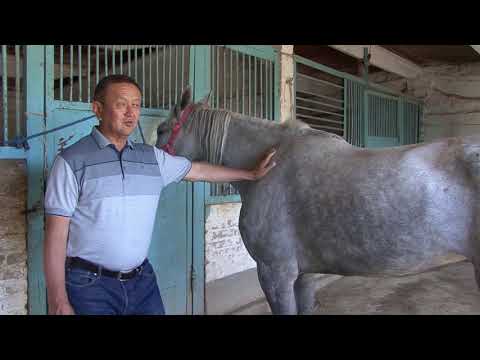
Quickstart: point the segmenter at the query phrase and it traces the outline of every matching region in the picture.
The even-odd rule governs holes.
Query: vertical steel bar
[[[69,82],[70,90],[70,96],[69,98],[71,102],[73,99],[73,45],[70,45],[70,84]]]
[[[354,105],[355,103],[355,142],[357,142],[359,147],[360,145],[361,147],[360,131],[361,129],[359,109],[360,105],[360,99],[359,88],[358,84],[355,83],[355,87],[354,92],[355,100]]]
[[[123,74],[123,45],[120,45],[120,50],[119,48],[120,54],[120,60],[119,58],[120,66],[120,74],[124,75]]]
[[[245,75],[245,55],[246,54],[242,53],[242,114],[245,114]]]
[[[207,66],[209,67],[209,91],[213,91],[214,89],[214,74],[213,76],[214,69],[213,50],[213,45],[210,45],[209,48],[209,56],[210,62]],[[211,96],[209,98],[209,106],[212,107],[213,107],[213,100]],[[183,81],[182,84],[183,86]]]
[[[115,45],[112,45],[112,74],[116,74],[116,52]]]
[[[162,79],[163,88],[162,97],[162,107],[165,108],[165,88],[166,84],[165,77],[166,68],[165,64],[166,56],[165,58],[166,49],[164,44],[162,47],[163,48],[162,53],[162,66],[163,64]]]
[[[149,92],[149,103],[148,105],[151,109],[152,107],[152,87],[153,89],[152,80],[152,46],[149,46],[149,86],[148,84]]]
[[[146,102],[145,83],[145,51],[146,53],[145,45],[142,45],[142,104],[145,108],[146,106]]]
[[[183,90],[185,86],[184,81],[184,73],[185,69],[184,68],[185,64],[184,60],[185,54],[185,45],[181,45],[181,90]]]
[[[268,69],[269,61],[267,60],[265,60],[265,117],[266,119],[270,119],[270,107],[269,103],[270,99],[270,90],[268,87],[268,80],[269,82],[268,73]]]
[[[63,50],[63,45],[60,45],[60,65],[59,63],[60,69],[60,100],[63,101],[63,63],[63,54],[64,48]]]
[[[7,46],[2,44],[2,76],[3,98],[3,110],[4,142],[8,141],[8,80],[7,57]]]
[[[156,103],[158,109],[160,107],[160,103],[159,84],[159,47],[160,46],[156,45],[156,88],[157,101]]]
[[[91,84],[90,73],[90,68],[91,58],[90,60],[91,54],[91,45],[87,45],[87,99],[88,97],[87,102],[90,102],[90,88]]]
[[[230,85],[230,95],[229,110],[232,111],[233,109],[233,104],[232,106],[233,98],[233,53],[231,49],[229,49],[230,67],[229,77]]]
[[[178,89],[177,85],[178,73],[178,45],[175,45],[175,84],[174,99],[175,103],[177,98],[178,100]]]
[[[168,98],[169,100],[168,105],[169,109],[172,105],[171,97],[172,89],[171,83],[172,84],[171,78],[172,72],[172,49],[171,45],[168,47],[169,51],[169,59],[168,74],[169,72],[168,93],[169,97]]]
[[[138,67],[137,54],[138,46],[136,45],[134,45],[134,78],[138,83]]]
[[[354,109],[355,111],[354,106],[355,83],[349,80],[348,79],[349,85],[349,97],[348,101],[349,107],[349,111],[351,122],[352,130],[352,134],[351,139],[352,137],[352,144],[357,145],[355,138],[355,134]]]
[[[254,117],[255,117],[259,116],[257,114],[257,58],[254,58]]]
[[[273,62],[269,62],[269,86],[270,98],[269,103],[270,109],[269,111],[271,119],[274,119],[274,96],[275,92],[274,85],[274,69],[275,67]],[[294,98],[297,95],[293,94]]]
[[[227,109],[226,102],[226,49],[227,48],[223,47],[223,87],[223,108],[226,109]]]
[[[210,55],[209,53],[210,59],[210,91],[214,91],[215,87],[214,85],[215,83],[214,74],[215,70],[214,51],[214,47],[212,44],[210,47]],[[214,107],[214,96],[212,98],[211,96],[209,100],[210,102],[210,107]]]
[[[219,73],[220,69],[219,64],[220,60],[219,56],[219,47],[215,45],[216,53],[216,108],[219,108],[219,85],[220,78]]]
[[[263,66],[263,59],[259,59],[259,63],[260,67],[259,69],[260,77],[260,117],[262,118],[266,117],[264,116],[263,107]]]
[[[15,80],[16,102],[16,136],[20,136],[20,81],[21,77],[20,70],[20,47],[19,45],[15,45],[15,50],[16,72]]]
[[[240,52],[236,51],[236,67],[235,65],[236,71],[236,89],[235,93],[236,103],[236,112],[240,112],[239,109],[239,53]]]
[[[98,84],[99,80],[99,45],[97,45],[96,48],[96,80],[95,84]]]
[[[128,71],[128,76],[131,76],[131,50],[130,45],[127,45],[127,55]]]
[[[251,113],[251,57],[252,56],[248,55],[249,62],[248,71],[248,85],[249,83],[248,92],[249,96],[248,97],[248,114],[250,117]]]
[[[353,115],[353,119],[357,120],[356,119],[356,104],[357,88],[356,83],[352,82],[352,99],[356,99],[352,101],[353,106],[353,110],[352,108]],[[354,136],[355,144],[358,146],[360,146],[359,142],[357,139],[357,128],[356,130],[357,124],[355,120],[355,131]]]
[[[79,82],[78,80],[79,86],[79,100],[81,103],[82,99],[82,64],[81,59],[82,55],[81,50],[81,45],[78,45],[78,74]]]
[[[105,72],[105,76],[108,76],[108,46],[106,45],[104,45],[104,62]]]
[[[269,73],[268,71],[269,77],[269,83],[268,90],[270,95],[269,96],[269,115],[271,119],[274,119],[274,113],[273,109],[274,105],[274,94],[275,92],[273,88],[273,75],[274,63],[270,61],[269,62]],[[296,97],[295,93],[293,96]]]

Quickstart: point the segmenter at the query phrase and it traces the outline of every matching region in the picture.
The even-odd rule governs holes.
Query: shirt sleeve
[[[161,175],[165,186],[173,182],[178,183],[187,175],[190,170],[192,166],[191,161],[184,157],[177,156],[173,156],[160,149],[154,147],[156,157],[160,170]]]
[[[45,213],[48,215],[55,215],[67,217],[71,217],[77,207],[79,190],[77,181],[73,172],[69,164],[59,155],[57,155],[47,181],[47,187],[45,197]]]

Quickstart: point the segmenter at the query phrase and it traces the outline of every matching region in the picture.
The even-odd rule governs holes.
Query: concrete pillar
[[[295,96],[294,91],[294,74],[293,45],[279,45],[280,67],[280,121],[284,122],[293,117]]]

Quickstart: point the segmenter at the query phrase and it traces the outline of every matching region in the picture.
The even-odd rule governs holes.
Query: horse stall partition
[[[26,155],[23,150],[14,148],[12,141],[18,137],[25,136],[26,133],[24,87],[24,70],[25,45],[0,45],[0,138],[0,158],[17,159],[24,159]]]
[[[417,99],[397,93],[393,90],[373,83],[369,83],[362,79],[330,68],[299,56],[295,55],[295,114],[297,118],[309,124],[312,128],[326,131],[344,137],[346,141],[355,146],[371,148],[395,146],[416,143],[421,140],[422,109],[422,103]]]
[[[216,109],[223,109],[258,118],[270,120],[276,120],[276,107],[278,103],[276,96],[277,70],[277,61],[275,52],[269,47],[238,46],[224,45],[210,45],[210,87],[211,91],[210,106]],[[241,201],[238,193],[229,183],[223,184],[205,184],[206,203],[236,202]]]
[[[52,131],[29,141],[29,151],[0,145],[0,158],[9,153],[22,154],[27,160],[28,184],[28,305],[30,314],[46,314],[46,290],[42,267],[44,230],[43,196],[49,168],[58,152],[90,133],[97,121],[91,107],[95,86],[103,76],[111,74],[126,74],[132,76],[138,83],[143,92],[140,122],[146,143],[153,144],[156,139],[156,128],[167,116],[171,107],[187,85],[193,85],[192,67],[190,61],[194,46],[180,45],[25,45],[24,67],[13,55],[22,53],[22,49],[11,46],[1,46],[2,92],[2,144],[16,136],[32,136],[47,130]],[[149,257],[157,275],[167,311],[171,314],[188,314],[203,303],[203,294],[195,292],[198,287],[191,284],[193,266],[203,269],[203,264],[194,263],[191,225],[192,221],[192,184],[185,182],[170,185],[163,191],[156,217]],[[9,76],[25,67],[25,107],[27,134],[22,119],[22,96],[15,95],[14,108],[10,98],[15,93],[11,88],[22,89],[18,86],[20,76]],[[132,140],[140,143],[144,140],[137,129],[132,135]],[[196,277],[203,282],[203,273],[198,270]],[[8,71],[8,83],[4,76],[6,67]]]

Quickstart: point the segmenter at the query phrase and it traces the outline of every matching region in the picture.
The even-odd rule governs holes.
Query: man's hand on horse
[[[252,171],[254,179],[254,180],[258,180],[265,176],[275,165],[276,167],[276,163],[275,161],[271,161],[276,151],[275,149],[272,149],[257,165]]]

